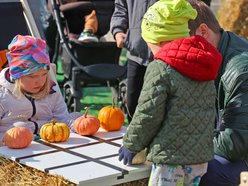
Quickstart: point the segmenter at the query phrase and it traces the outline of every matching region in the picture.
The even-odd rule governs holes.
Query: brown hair
[[[195,20],[190,20],[189,23],[190,35],[195,35],[196,31],[196,30],[200,25],[200,24],[204,23],[215,33],[219,33],[222,29],[217,19],[212,11],[203,1],[195,0],[188,0],[188,1],[194,9],[196,9],[198,14]]]

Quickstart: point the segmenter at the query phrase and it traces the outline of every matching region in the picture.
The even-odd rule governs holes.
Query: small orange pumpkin
[[[86,107],[86,109],[85,114],[78,118],[74,121],[73,127],[76,133],[80,134],[81,135],[92,135],[96,133],[100,127],[100,122],[97,117],[96,117],[92,115],[88,115],[88,107]]]
[[[124,115],[120,108],[115,108],[114,105],[114,98],[112,98],[112,106],[106,106],[101,109],[98,114],[98,119],[100,120],[100,124],[101,128],[105,129],[107,131],[115,131],[120,130],[124,123]]]
[[[64,123],[60,123],[54,120],[53,119],[51,123],[47,123],[43,125],[42,126],[40,130],[40,135],[41,139],[42,139],[49,142],[63,142],[67,140],[69,138],[70,134],[70,130],[68,126]]]
[[[23,148],[25,148],[30,145],[33,139],[33,135],[30,129],[25,127],[13,127],[6,131],[5,135],[4,133],[4,138],[3,140],[5,145],[9,147],[10,148],[18,149]]]

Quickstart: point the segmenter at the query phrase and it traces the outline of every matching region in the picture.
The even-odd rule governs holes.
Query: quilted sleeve
[[[144,79],[144,83],[134,115],[132,121],[129,126],[127,132],[124,136],[123,141],[124,146],[126,146],[130,151],[134,152],[138,152],[142,150],[149,145],[151,141],[157,133],[160,128],[162,122],[166,113],[166,106],[167,92],[169,84],[168,76],[166,72],[166,64],[158,61],[154,61],[148,65],[146,73]]]

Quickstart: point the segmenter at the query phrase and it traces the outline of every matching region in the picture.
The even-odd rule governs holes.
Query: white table
[[[123,163],[118,161],[118,150],[122,143],[122,135],[126,132],[126,128],[123,127],[120,131],[112,132],[106,132],[100,129],[94,136],[81,136],[72,132],[69,138],[66,142],[60,143],[49,143],[41,140],[33,141],[29,147],[22,149],[10,149],[6,146],[0,147],[0,154],[6,158],[10,159],[51,174],[60,175],[74,183],[79,185],[96,186],[107,186],[124,183],[149,177],[151,168],[149,162],[143,165],[129,166],[123,165]]]

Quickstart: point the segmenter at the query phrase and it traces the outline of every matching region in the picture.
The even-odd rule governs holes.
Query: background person
[[[210,161],[208,165],[208,171],[203,177],[200,185],[212,186],[235,186],[239,185],[240,173],[243,171],[248,171],[247,163],[248,157],[248,105],[247,107],[248,99],[248,42],[246,39],[231,32],[225,31],[221,28],[218,21],[209,7],[197,0],[188,0],[197,11],[199,16],[193,21],[189,21],[189,27],[191,31],[191,35],[200,35],[207,39],[212,45],[216,47],[223,56],[223,59],[219,73],[215,81],[215,84],[217,92],[217,112],[218,116],[216,124],[216,133],[214,139],[213,138],[215,156],[214,160]]]
[[[114,12],[112,16],[110,28],[111,32],[115,39],[119,48],[125,47],[127,50],[127,110],[128,114],[127,115],[128,122],[130,123],[136,107],[138,102],[139,95],[143,85],[145,71],[149,62],[152,61],[152,54],[146,43],[141,36],[141,23],[143,16],[148,8],[157,0],[136,0],[138,1],[130,0],[115,0],[115,8]]]

